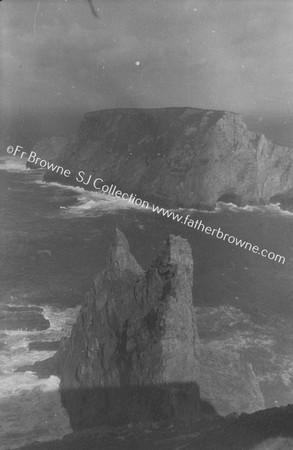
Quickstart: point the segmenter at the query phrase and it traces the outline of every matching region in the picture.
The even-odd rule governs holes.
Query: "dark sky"
[[[52,122],[55,127],[67,118],[78,116],[87,111],[105,108],[183,106],[230,110],[245,115],[254,128],[263,129],[277,141],[289,142],[293,147],[292,121],[293,115],[293,1],[280,0],[91,0],[99,14],[98,20],[92,13],[87,0],[3,0],[0,4],[2,41],[1,56],[2,81],[1,96],[2,114],[25,121],[35,120],[42,122],[42,129]]]

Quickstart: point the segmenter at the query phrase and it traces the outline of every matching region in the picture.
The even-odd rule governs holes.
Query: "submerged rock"
[[[37,330],[44,330],[50,327],[50,323],[42,314],[37,307],[18,307],[2,306],[0,309],[0,330],[26,330],[30,331]]]
[[[196,326],[195,310],[192,301],[193,260],[190,246],[185,239],[170,235],[163,251],[147,272],[143,271],[129,251],[129,246],[124,234],[117,230],[115,240],[110,250],[105,269],[95,279],[94,286],[81,309],[76,323],[68,340],[64,340],[56,356],[59,364],[62,399],[70,415],[72,426],[75,428],[109,422],[127,422],[157,418],[196,414],[201,406],[198,386],[199,370],[199,344]]]
[[[271,142],[263,135],[249,131],[241,116],[230,112],[181,107],[154,109],[114,109],[92,112],[85,115],[80,127],[78,136],[61,150],[57,162],[63,167],[71,170],[72,176],[68,178],[48,170],[45,175],[45,180],[77,185],[93,190],[104,185],[117,185],[117,189],[130,194],[133,192],[143,200],[156,202],[162,206],[168,205],[186,207],[194,207],[199,206],[212,207],[220,200],[242,205],[249,204],[268,203],[272,200],[287,203],[293,200],[293,149],[279,146]],[[103,181],[93,182],[101,177]]]
[[[26,365],[19,367],[15,370],[15,373],[32,372],[33,372],[41,379],[45,379],[49,378],[53,375],[57,376],[58,375],[58,371],[56,363],[54,356],[46,359],[44,360],[34,362],[36,363]]]
[[[12,312],[20,312],[22,311],[27,312],[32,311],[39,312],[43,312],[43,310],[41,307],[35,306],[21,306],[7,305],[6,307],[5,305],[5,310]]]
[[[29,350],[32,351],[53,351],[58,349],[60,341],[39,341],[35,342],[30,342],[29,345]]]

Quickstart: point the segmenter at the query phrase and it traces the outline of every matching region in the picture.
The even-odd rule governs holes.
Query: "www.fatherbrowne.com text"
[[[275,253],[266,249],[262,249],[258,246],[238,238],[223,231],[219,228],[214,228],[207,226],[200,219],[194,220],[188,214],[184,216],[174,212],[173,210],[168,210],[154,205],[150,206],[149,202],[143,200],[139,198],[133,193],[129,194],[118,189],[117,186],[104,184],[104,180],[100,177],[94,178],[91,173],[88,177],[84,171],[79,171],[75,179],[76,182],[105,194],[114,196],[130,203],[148,210],[151,209],[153,212],[166,217],[201,232],[232,244],[268,259],[283,264],[285,263],[285,257]],[[68,178],[72,176],[71,171],[51,162],[49,162],[37,156],[35,152],[31,151],[28,157],[28,162],[38,165],[42,168],[55,172]],[[23,158],[26,154],[21,146],[9,146],[6,153]]]
[[[76,178],[76,181],[81,182],[87,186],[91,181],[93,188],[105,194],[114,196],[128,202],[145,209],[150,209],[155,213],[160,214],[177,222],[188,226],[204,233],[240,247],[273,261],[284,264],[285,262],[285,257],[275,253],[266,249],[262,249],[258,246],[223,232],[220,228],[214,228],[205,225],[202,221],[198,219],[194,221],[189,215],[181,215],[171,210],[167,210],[155,205],[150,206],[149,202],[139,198],[133,193],[129,194],[118,189],[116,185],[111,184],[110,186],[106,184],[100,184],[105,181],[101,178],[97,178],[93,180],[89,177],[85,181],[84,177],[85,173],[81,170]]]

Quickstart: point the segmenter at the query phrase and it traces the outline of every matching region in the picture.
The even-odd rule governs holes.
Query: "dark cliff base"
[[[71,390],[61,391],[62,402],[69,413],[71,425],[74,430],[86,428],[91,428],[100,425],[117,425],[140,422],[164,420],[172,418],[189,417],[197,417],[203,413],[214,413],[214,408],[204,401],[200,401],[198,386],[194,383],[171,383],[154,386],[127,386],[123,388],[103,388]]]
[[[0,306],[0,330],[27,330],[31,331],[36,330],[44,330],[49,328],[50,324],[49,320],[45,319],[41,312],[43,308],[20,306]]]
[[[191,419],[134,424],[129,424],[123,427],[115,427],[105,426],[69,435],[61,440],[44,443],[31,444],[22,448],[22,450],[158,450],[177,450],[181,449],[188,450],[293,450],[293,405],[282,408],[275,408],[254,413],[250,415],[244,414],[239,417],[229,417],[225,418],[212,415],[205,415]]]

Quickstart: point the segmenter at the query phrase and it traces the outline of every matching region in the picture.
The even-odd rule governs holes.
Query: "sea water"
[[[0,296],[1,304],[17,306],[42,306],[44,316],[50,320],[50,329],[43,331],[0,331],[0,450],[15,448],[35,440],[49,440],[59,438],[71,432],[68,415],[61,403],[58,390],[59,380],[55,375],[47,379],[39,379],[33,372],[15,373],[17,368],[51,356],[54,352],[30,351],[28,347],[31,342],[59,340],[61,336],[68,335],[79,309],[96,274],[104,267],[109,245],[116,227],[120,228],[129,239],[131,251],[143,268],[147,268],[158,252],[168,234],[179,234],[191,243],[194,260],[194,297],[196,306],[203,309],[200,317],[204,317],[208,308],[218,308],[217,320],[224,315],[232,324],[239,319],[239,310],[252,321],[258,314],[278,315],[290,322],[293,316],[293,262],[292,258],[293,238],[293,215],[289,212],[284,212],[276,205],[239,208],[233,205],[218,204],[215,211],[177,210],[183,214],[202,219],[205,224],[214,227],[285,256],[286,260],[284,265],[268,260],[164,217],[132,205],[122,200],[77,188],[66,187],[55,183],[47,184],[42,181],[43,172],[39,170],[26,170],[23,162],[12,158],[2,158],[0,162],[0,259],[1,273]],[[291,351],[285,338],[287,363],[283,374],[288,384],[293,376]],[[235,345],[239,346],[256,339],[245,329]],[[266,343],[272,347],[271,340],[277,337],[268,328]],[[282,340],[281,336],[275,351],[279,351]]]

